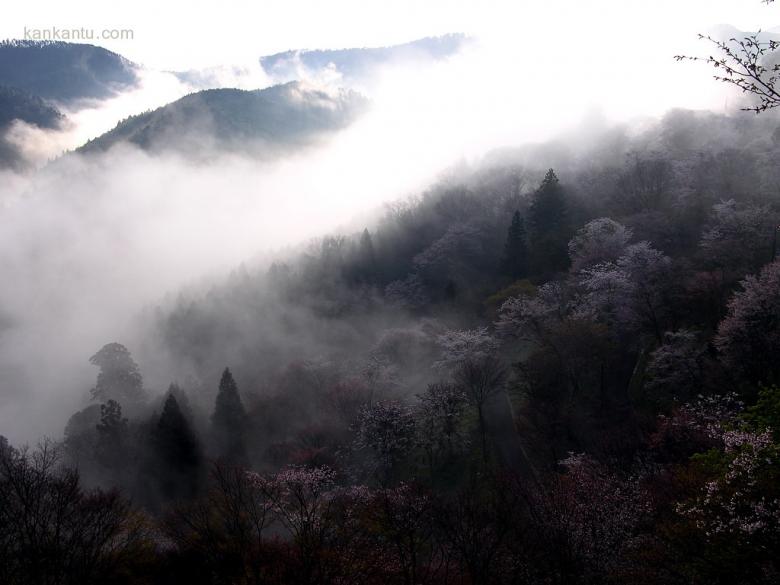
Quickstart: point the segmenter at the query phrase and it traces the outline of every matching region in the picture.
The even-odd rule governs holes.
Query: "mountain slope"
[[[63,120],[63,115],[55,108],[39,97],[21,89],[10,87],[0,86],[0,130],[6,128],[12,121],[17,119],[42,128],[57,128]]]
[[[367,100],[355,92],[346,90],[330,92],[310,88],[296,82],[260,90],[216,89],[194,93],[155,110],[131,117],[119,123],[116,128],[82,146],[80,152],[104,151],[119,143],[132,143],[145,150],[155,152],[171,150],[194,156],[207,155],[214,150],[232,150],[253,151],[259,154],[269,154],[272,148],[306,144],[321,135],[347,126],[366,108]]]
[[[61,42],[15,41],[2,41],[0,45],[0,84],[23,89],[43,98],[65,103],[69,103],[84,99],[100,99],[109,97],[117,92],[134,86],[138,82],[137,66],[119,55],[98,46]]]
[[[46,129],[58,129],[64,120],[64,116],[55,108],[39,97],[17,88],[0,86],[0,168],[23,168],[27,164],[17,144],[8,138],[8,132],[14,120],[19,120],[31,125]]]
[[[260,62],[264,70],[275,79],[283,80],[297,78],[300,66],[314,72],[334,67],[347,79],[354,79],[370,73],[373,68],[390,62],[408,60],[433,60],[442,59],[458,52],[469,40],[464,34],[452,34],[439,37],[429,37],[398,45],[374,48],[351,48],[336,50],[292,50],[262,57]]]

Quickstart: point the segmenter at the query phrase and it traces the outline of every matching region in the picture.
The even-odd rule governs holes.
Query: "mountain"
[[[24,158],[15,144],[7,139],[7,133],[13,121],[19,120],[40,128],[53,129],[60,127],[65,117],[55,108],[39,97],[17,88],[0,86],[0,169],[9,167],[20,168],[25,165]]]
[[[24,90],[12,87],[0,86],[0,130],[7,128],[13,120],[17,119],[39,127],[51,129],[59,127],[64,117],[56,108],[46,102],[41,98]]]
[[[470,40],[464,35],[459,33],[435,37],[428,37],[403,44],[374,48],[350,48],[335,50],[292,50],[262,57],[260,62],[264,70],[273,78],[279,80],[286,80],[298,78],[300,65],[312,72],[322,71],[328,68],[335,68],[346,80],[353,80],[369,73],[378,66],[397,61],[438,60],[456,54]]]
[[[103,99],[136,85],[138,81],[138,66],[117,54],[97,46],[62,42],[36,41],[2,41],[0,45],[0,85],[23,89],[42,98],[66,104],[85,99]]]
[[[311,142],[321,135],[346,127],[367,107],[367,100],[359,94],[350,90],[328,91],[312,88],[297,81],[261,90],[215,89],[196,92],[155,110],[131,117],[119,123],[114,129],[82,146],[78,151],[83,152],[104,151],[119,143],[132,143],[148,151],[156,152],[171,150],[195,157],[208,156],[213,150],[250,152],[267,156],[272,148],[300,146]]]

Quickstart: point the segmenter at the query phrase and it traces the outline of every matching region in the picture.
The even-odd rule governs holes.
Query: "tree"
[[[137,405],[145,400],[145,393],[143,387],[143,380],[138,366],[125,346],[118,343],[108,343],[89,359],[90,363],[100,368],[95,387],[90,391],[94,400],[106,401],[112,399],[122,404],[131,405]]]
[[[312,469],[291,466],[271,476],[249,475],[252,482],[268,503],[271,514],[292,538],[300,565],[300,572],[295,582],[307,585],[325,582],[326,573],[325,554],[327,545],[337,530],[339,522],[334,517],[335,483],[336,473],[326,466]]]
[[[775,583],[780,569],[776,552],[780,546],[780,445],[773,441],[771,429],[759,430],[743,426],[723,431],[720,437],[723,446],[693,457],[693,469],[702,479],[701,485],[693,496],[678,503],[675,509],[687,530],[685,546],[697,546],[697,572],[701,572],[702,582],[719,583]]]
[[[61,466],[59,453],[52,443],[44,442],[34,451],[13,449],[0,437],[0,582],[14,585],[47,583],[95,585],[108,582],[122,582],[134,558],[148,548],[147,531],[143,518],[132,510],[128,501],[115,491],[83,490],[77,471]]]
[[[360,415],[355,443],[356,447],[369,453],[373,464],[377,469],[383,482],[389,481],[396,466],[410,451],[414,445],[415,433],[415,421],[411,409],[397,402],[376,402],[363,408]]]
[[[245,439],[247,416],[239,394],[237,385],[229,369],[227,367],[222,375],[212,417],[212,426],[216,449],[219,456],[236,463],[246,463],[246,452]]]
[[[122,417],[121,405],[112,399],[105,404],[100,405],[100,421],[96,426],[98,441],[96,447],[96,459],[103,466],[109,469],[119,469],[126,464],[125,444],[128,420]]]
[[[427,386],[425,393],[418,395],[420,401],[418,409],[418,435],[420,443],[427,451],[431,468],[436,461],[449,458],[460,451],[466,443],[461,427],[462,423],[462,416],[468,400],[462,389],[455,384],[445,383],[434,383]]]
[[[666,332],[664,336],[664,343],[653,351],[647,368],[648,380],[647,385],[651,390],[664,392],[667,397],[676,396],[693,396],[699,393],[703,386],[706,347],[699,341],[695,332],[684,329],[673,332]]]
[[[524,278],[527,273],[528,267],[528,260],[527,237],[523,219],[519,211],[515,211],[512,220],[510,227],[508,228],[501,265],[502,272],[507,276],[515,280]]]
[[[569,254],[571,261],[571,267],[574,272],[605,262],[614,262],[624,253],[633,234],[631,229],[609,218],[603,217],[589,222],[577,232],[568,245]]]
[[[700,248],[709,262],[732,278],[739,278],[747,273],[758,270],[763,264],[772,259],[772,243],[774,232],[777,228],[777,217],[768,205],[739,205],[733,198],[713,205],[713,223],[702,235],[700,242]]]
[[[173,394],[169,394],[166,400],[161,414],[152,432],[152,450],[151,457],[153,467],[150,471],[155,478],[162,496],[170,500],[191,498],[198,492],[200,485],[203,459],[199,443],[189,424],[183,415]]]
[[[670,304],[669,296],[671,284],[671,260],[661,252],[654,249],[647,241],[628,246],[616,262],[605,262],[583,270],[579,274],[579,285],[583,291],[579,300],[578,312],[595,320],[600,320],[619,327],[636,327],[649,329],[659,343],[663,343],[663,331]]]
[[[611,581],[624,553],[634,545],[642,522],[651,512],[650,499],[637,478],[621,476],[584,454],[572,454],[560,463],[567,473],[554,475],[530,490],[528,497],[530,519],[541,545],[551,551],[548,558],[555,559],[550,571],[557,573],[561,582],[602,583]]]
[[[449,331],[439,337],[439,343],[442,348],[442,359],[436,364],[443,367],[452,369],[454,382],[462,389],[471,405],[476,409],[481,440],[483,460],[487,463],[487,431],[485,417],[485,407],[489,401],[501,391],[506,372],[504,365],[495,354],[498,349],[498,342],[488,334],[487,329],[483,327],[475,330]]]
[[[365,490],[360,499],[364,513],[368,521],[366,527],[372,534],[380,546],[387,563],[388,556],[392,564],[400,569],[404,585],[416,585],[420,583],[430,583],[438,567],[436,563],[428,561],[427,555],[434,541],[433,502],[431,495],[418,486],[402,482],[396,487],[371,491]]]
[[[777,357],[780,347],[780,260],[766,265],[758,276],[749,275],[741,282],[742,290],[735,293],[729,302],[727,315],[720,323],[714,343],[720,354],[722,360],[742,379],[752,384],[762,383],[769,384],[776,382],[780,373]]]
[[[191,556],[203,564],[209,573],[220,576],[230,583],[263,582],[261,574],[264,566],[268,561],[263,554],[264,544],[264,532],[271,522],[270,504],[256,483],[242,468],[218,462],[213,465],[210,475],[209,489],[206,495],[196,501],[177,506],[166,519],[163,526],[166,536],[172,539],[180,551]],[[248,573],[250,580],[245,582]]]
[[[566,196],[553,169],[549,169],[534,195],[529,209],[530,237],[533,268],[535,272],[552,272],[565,269],[568,265],[567,245],[571,234],[567,214],[567,207]]]
[[[714,67],[717,72],[715,79],[735,87],[756,100],[753,104],[741,109],[761,113],[780,106],[780,63],[771,61],[773,54],[780,46],[780,41],[771,38],[763,41],[760,31],[758,33],[745,35],[739,38],[733,37],[725,41],[716,39],[709,35],[699,35],[700,39],[705,40],[712,44],[719,54],[702,57],[679,55],[674,57],[679,61],[687,60],[704,62]],[[761,0],[766,4],[771,4],[775,0]]]
[[[358,248],[356,272],[356,277],[359,282],[372,282],[376,276],[377,267],[376,262],[376,255],[371,235],[367,228],[361,234],[359,241]]]

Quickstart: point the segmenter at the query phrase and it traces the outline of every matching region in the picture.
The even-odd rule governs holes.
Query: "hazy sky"
[[[384,45],[447,32],[459,32],[510,39],[521,35],[538,41],[541,52],[566,39],[578,41],[586,35],[629,30],[638,38],[664,37],[673,32],[692,34],[714,24],[729,23],[746,30],[780,25],[780,5],[767,7],[758,0],[470,0],[406,0],[380,1],[358,0],[214,0],[107,2],[100,0],[33,0],[5,2],[0,27],[0,38],[21,38],[26,27],[53,28],[134,29],[134,40],[97,42],[153,68],[177,69],[231,62],[291,48],[328,48]]]

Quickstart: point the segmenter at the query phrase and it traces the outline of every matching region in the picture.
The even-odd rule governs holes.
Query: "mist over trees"
[[[752,113],[717,114],[676,109],[638,126],[618,126],[490,153],[476,164],[457,164],[423,192],[385,205],[380,218],[312,240],[307,246],[235,268],[228,277],[177,291],[136,317],[133,343],[107,342],[83,362],[96,375],[65,427],[33,446],[13,445],[0,435],[0,583],[11,585],[173,584],[216,585],[572,585],[770,585],[780,581],[780,263],[776,244],[780,227],[780,118],[772,111],[777,70],[757,61],[778,48],[747,37],[725,61],[710,58],[737,87],[762,99]],[[354,52],[304,53],[303,60],[352,59]],[[267,58],[289,67],[290,53]],[[447,52],[458,36],[431,50]],[[748,59],[747,72],[731,69]]]
[[[99,573],[131,584],[152,573],[154,582],[237,583],[606,583],[772,583],[778,573],[778,420],[776,227],[780,221],[774,118],[724,117],[676,110],[605,157],[585,156],[607,147],[597,142],[576,152],[549,144],[545,157],[529,148],[452,173],[421,196],[387,206],[383,219],[353,234],[328,236],[266,269],[245,268],[206,292],[188,291],[146,317],[145,326],[164,346],[172,382],[166,394],[146,387],[139,363],[155,363],[147,347],[138,363],[128,347],[109,342],[88,360],[98,368],[90,403],[70,419],[62,443],[24,450],[3,443],[0,495],[13,516],[3,516],[2,551],[9,584],[38,579],[36,553],[36,540],[20,540],[24,515],[34,510],[47,519],[35,530],[69,536],[51,545],[63,547],[62,582],[100,582]],[[30,508],[31,493],[47,506],[68,505],[68,529],[58,527],[56,508]],[[90,564],[67,560],[83,547],[91,542]]]

